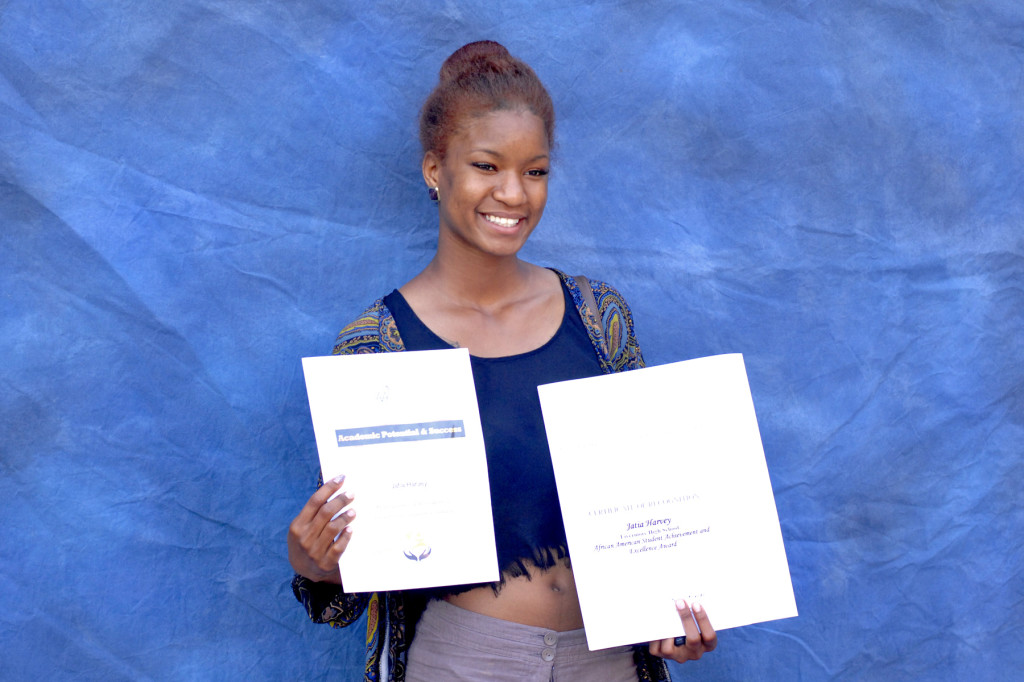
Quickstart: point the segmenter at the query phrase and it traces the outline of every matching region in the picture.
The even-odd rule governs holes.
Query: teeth
[[[512,227],[518,223],[520,219],[507,219],[492,215],[485,215],[486,219],[491,222],[502,227],[508,228]]]

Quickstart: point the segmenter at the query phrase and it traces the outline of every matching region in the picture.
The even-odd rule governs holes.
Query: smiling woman
[[[540,384],[639,368],[644,366],[628,306],[616,290],[604,282],[569,275],[522,261],[518,254],[541,219],[546,203],[555,118],[550,97],[532,70],[497,43],[486,41],[460,47],[442,66],[440,81],[421,113],[422,172],[430,197],[438,203],[438,250],[424,271],[376,302],[339,334],[335,354],[468,347],[484,435],[501,580],[497,583],[367,595],[344,593],[337,564],[351,537],[354,491],[341,491],[344,480],[329,481],[313,494],[289,528],[289,556],[296,572],[293,589],[313,620],[345,627],[368,609],[366,680],[470,680],[579,679],[614,682],[669,679],[664,657],[681,662],[698,658],[716,647],[717,637],[705,611],[697,604],[677,603],[686,638],[592,652],[588,650],[537,393]]]

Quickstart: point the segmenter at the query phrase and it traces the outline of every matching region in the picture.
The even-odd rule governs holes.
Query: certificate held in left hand
[[[359,495],[358,515],[346,528],[351,534],[338,562],[345,592],[380,591],[495,581],[498,573],[485,452],[467,350],[447,350],[303,358],[303,364],[321,467],[325,481],[344,474],[346,494]]]

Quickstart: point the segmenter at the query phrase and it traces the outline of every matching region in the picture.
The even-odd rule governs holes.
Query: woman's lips
[[[508,218],[499,216],[492,214],[482,214],[485,220],[503,229],[510,229],[515,227],[523,218]]]

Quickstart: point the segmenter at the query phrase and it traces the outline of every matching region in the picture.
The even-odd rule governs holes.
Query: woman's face
[[[451,239],[464,246],[495,256],[509,256],[517,253],[541,218],[546,203],[549,166],[549,148],[543,120],[528,111],[497,110],[481,116],[469,118],[451,139],[443,162],[434,152],[426,153],[423,164],[423,175],[429,186],[438,186],[441,239]]]

